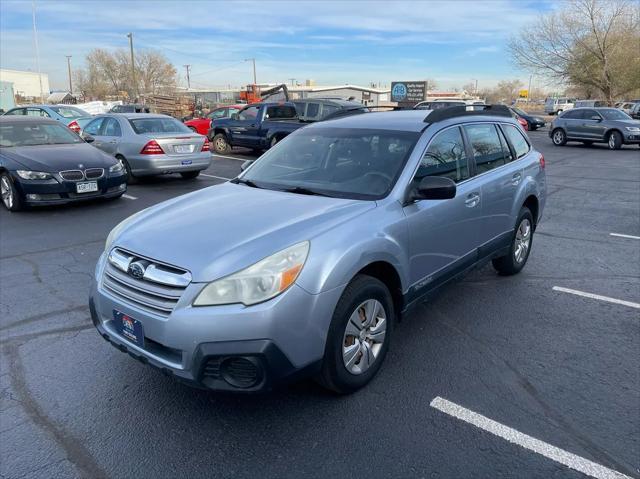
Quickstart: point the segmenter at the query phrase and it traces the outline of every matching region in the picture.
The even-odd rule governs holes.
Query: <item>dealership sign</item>
[[[408,81],[406,82],[392,82],[391,87],[391,101],[402,103],[410,103],[414,104],[425,100],[426,90],[427,86],[426,81]]]

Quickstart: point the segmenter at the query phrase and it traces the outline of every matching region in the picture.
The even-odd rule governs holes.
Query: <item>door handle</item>
[[[465,201],[465,206],[472,208],[476,206],[480,203],[480,194],[478,193],[472,193],[468,195],[466,200]]]
[[[518,185],[520,182],[522,178],[522,177],[520,173],[517,173],[513,175],[512,180],[512,184],[514,185]]]

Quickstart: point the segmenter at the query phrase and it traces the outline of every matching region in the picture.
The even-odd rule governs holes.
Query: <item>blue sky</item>
[[[548,1],[509,0],[391,1],[307,1],[301,0],[252,2],[248,1],[129,1],[117,0],[89,1],[36,0],[36,7],[41,69],[49,74],[52,88],[64,88],[67,83],[66,55],[72,55],[72,65],[80,68],[88,51],[97,47],[109,49],[128,48],[127,32],[134,32],[134,48],[154,48],[163,52],[176,67],[184,84],[184,64],[191,64],[192,88],[228,85],[244,85],[252,82],[251,65],[243,59],[256,57],[258,82],[283,82],[293,78],[300,82],[312,77],[319,84],[353,84],[389,83],[393,80],[435,79],[441,89],[459,87],[477,78],[480,87],[492,85],[501,79],[528,79],[528,74],[515,68],[510,62],[505,50],[506,40],[523,25],[533,21],[554,6]],[[30,0],[0,0],[0,67],[35,71],[35,63]]]

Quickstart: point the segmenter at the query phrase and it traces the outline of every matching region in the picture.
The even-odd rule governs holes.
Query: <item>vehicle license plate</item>
[[[177,153],[192,153],[193,151],[193,145],[175,145],[173,150]]]
[[[77,183],[76,185],[76,189],[77,193],[83,193],[94,192],[98,191],[98,185],[96,181],[91,181],[89,182],[85,182]]]
[[[126,339],[143,348],[144,346],[144,335],[142,323],[119,311],[113,310],[114,321],[117,332]]]

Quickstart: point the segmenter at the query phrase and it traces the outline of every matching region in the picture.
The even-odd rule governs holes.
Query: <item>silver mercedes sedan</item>
[[[193,132],[183,124],[170,116],[157,114],[132,114],[109,114],[99,115],[84,127],[81,134],[84,139],[105,152],[118,158],[126,169],[130,183],[138,177],[174,173],[179,173],[186,179],[196,178],[201,171],[209,167],[211,160],[209,141],[205,136]]]

